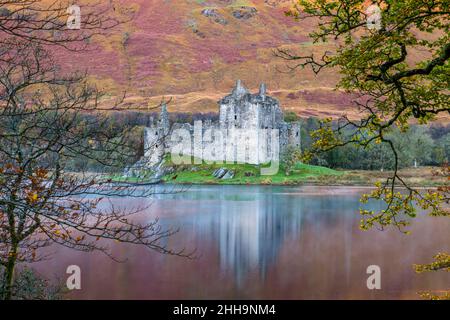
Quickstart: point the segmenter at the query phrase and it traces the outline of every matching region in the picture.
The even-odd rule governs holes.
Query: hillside
[[[64,66],[74,70],[87,70],[98,86],[112,93],[126,91],[129,106],[139,107],[156,104],[164,97],[172,97],[170,111],[196,112],[217,111],[216,101],[230,91],[236,79],[240,78],[248,88],[255,91],[261,81],[266,82],[270,93],[280,100],[284,109],[295,111],[304,117],[314,115],[335,115],[343,112],[349,99],[343,94],[332,90],[337,77],[336,73],[330,72],[317,76],[306,70],[287,74],[286,62],[274,56],[273,51],[280,47],[295,48],[299,51],[320,51],[324,49],[321,45],[313,45],[307,35],[312,29],[311,22],[297,22],[283,15],[291,1],[256,0],[123,0],[112,2],[118,15],[123,12],[133,13],[133,20],[116,28],[108,38],[94,38],[90,53],[57,52],[58,59]]]

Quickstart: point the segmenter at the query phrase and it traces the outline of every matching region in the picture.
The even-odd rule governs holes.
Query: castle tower
[[[161,111],[159,115],[157,123],[153,126],[145,129],[144,134],[144,154],[149,160],[149,165],[153,165],[159,163],[162,159],[166,151],[167,142],[170,129],[169,115],[166,103],[163,103],[161,107]]]

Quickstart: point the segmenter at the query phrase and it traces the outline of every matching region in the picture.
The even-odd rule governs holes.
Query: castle
[[[174,160],[174,154],[185,155],[190,162],[191,158],[203,161],[228,162],[234,162],[254,164],[263,164],[274,160],[278,161],[279,157],[286,149],[290,145],[300,148],[300,123],[296,122],[285,123],[278,100],[267,95],[265,84],[261,84],[258,94],[251,94],[238,80],[232,92],[219,101],[219,121],[195,121],[193,125],[186,123],[170,123],[167,105],[163,105],[158,119],[152,120],[150,124],[144,131],[144,157],[139,162],[147,167],[155,166],[160,163],[165,154],[171,153]]]

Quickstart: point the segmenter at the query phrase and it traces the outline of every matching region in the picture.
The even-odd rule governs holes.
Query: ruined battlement
[[[267,96],[266,90],[266,86],[263,82],[260,86],[259,92],[254,94],[250,93],[246,88],[242,86],[241,80],[238,80],[234,89],[233,89],[232,93],[219,100],[219,105],[226,104],[234,102],[242,102],[259,103],[262,107],[275,104],[279,105],[278,100],[272,97]]]

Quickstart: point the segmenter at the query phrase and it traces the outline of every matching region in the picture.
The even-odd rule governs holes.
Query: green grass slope
[[[309,183],[331,183],[336,182],[343,172],[333,170],[325,167],[315,166],[298,163],[292,171],[290,175],[286,175],[284,170],[281,167],[276,175],[261,175],[261,166],[246,164],[214,164],[184,165],[176,166],[176,172],[167,176],[163,177],[163,181],[167,183],[190,184],[258,184],[267,185],[271,184],[282,185],[291,185]],[[234,171],[234,177],[230,179],[221,179],[215,178],[212,174],[217,168],[225,168]]]

